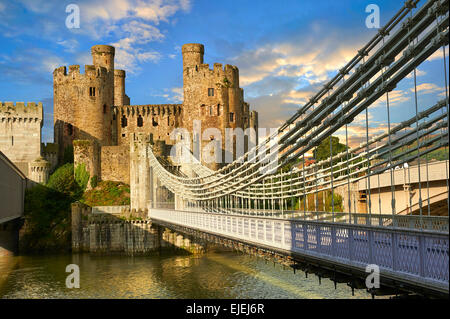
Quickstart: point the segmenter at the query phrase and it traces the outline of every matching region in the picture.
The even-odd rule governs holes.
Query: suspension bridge
[[[156,156],[150,143],[144,143],[135,137],[134,150],[139,156],[134,178],[145,180],[155,179],[174,196],[174,203],[160,203],[150,194],[139,194],[138,188],[132,196],[139,202],[141,196],[149,211],[149,216],[154,223],[239,247],[246,251],[261,251],[273,256],[290,259],[293,269],[303,268],[338,282],[347,282],[354,289],[367,276],[366,267],[372,264],[379,266],[382,289],[449,297],[448,176],[448,137],[449,106],[446,50],[449,28],[449,2],[444,0],[430,0],[420,5],[412,0],[407,2],[347,64],[278,129],[239,158],[215,171],[208,168],[195,158],[184,164],[176,158],[168,160]],[[441,54],[443,90],[435,94],[435,101],[426,106],[421,100],[417,82],[418,67],[433,55]],[[412,93],[412,101],[402,120],[392,121],[392,91],[406,79],[413,83],[408,92]],[[373,135],[369,108],[376,106],[384,115],[384,134]],[[329,139],[330,143],[329,158],[307,165],[305,157]],[[349,131],[357,120],[364,125],[364,138],[358,146],[349,146]],[[345,138],[345,151],[335,154],[330,136],[338,133]],[[437,163],[429,155],[438,150],[444,150],[447,157]],[[190,149],[180,148],[190,155]]]

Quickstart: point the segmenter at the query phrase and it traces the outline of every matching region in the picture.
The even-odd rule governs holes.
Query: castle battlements
[[[41,102],[37,103],[33,102],[29,102],[26,104],[23,102],[0,102],[0,117],[3,119],[7,118],[24,119],[34,119],[43,120],[43,106]]]
[[[239,71],[237,67],[232,65],[228,64],[224,66],[220,63],[214,63],[212,70],[209,64],[202,64],[191,66],[185,68],[185,79],[190,80],[196,80],[199,78],[205,78],[212,79],[215,83],[219,84],[219,83],[225,87],[239,88]]]
[[[53,71],[54,80],[62,80],[69,79],[78,80],[84,77],[91,79],[94,78],[103,78],[108,76],[108,71],[105,67],[90,65],[85,65],[84,74],[80,72],[80,65],[69,65],[69,72],[67,72],[67,66],[62,66],[57,68]]]
[[[177,115],[181,115],[182,109],[182,104],[159,104],[157,105],[127,105],[117,108],[121,116],[124,115],[132,117],[141,115],[144,116],[156,116]]]

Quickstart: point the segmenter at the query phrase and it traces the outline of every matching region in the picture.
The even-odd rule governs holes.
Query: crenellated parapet
[[[25,121],[23,122],[30,121],[43,121],[43,106],[41,102],[37,103],[33,102],[29,102],[25,104],[24,102],[0,102],[0,121],[12,120]]]
[[[33,161],[29,163],[28,168],[29,169],[28,174],[28,178],[33,181],[37,183],[41,183],[43,184],[47,183],[51,166],[51,164],[46,160],[42,157],[39,157]]]
[[[121,107],[117,107],[115,111],[121,116],[125,115],[127,117],[136,117],[140,115],[144,117],[144,116],[149,117],[149,116],[154,117],[163,117],[172,115],[175,116],[181,116],[182,112],[182,104],[158,104],[156,105],[125,105]]]
[[[56,68],[53,73],[54,82],[57,83],[70,82],[71,84],[77,81],[91,81],[97,79],[106,79],[109,74],[108,70],[105,67],[92,65],[85,65],[84,74],[80,72],[80,65],[69,65],[69,72],[67,72],[67,67],[63,66]]]
[[[239,88],[239,69],[235,66],[228,64],[224,66],[220,63],[214,63],[212,70],[209,64],[201,64],[193,66],[187,67],[184,70],[184,75],[185,85],[189,83],[202,83],[212,81],[216,86],[220,86],[226,88]]]

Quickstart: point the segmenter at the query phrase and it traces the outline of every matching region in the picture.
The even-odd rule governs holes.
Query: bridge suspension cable
[[[368,200],[367,213],[371,214],[371,193],[370,177],[390,169],[392,198],[392,214],[396,214],[393,167],[418,159],[419,169],[419,187],[421,187],[420,158],[435,150],[448,146],[448,87],[445,83],[446,98],[422,112],[418,112],[416,72],[417,67],[439,49],[448,45],[449,17],[448,0],[429,0],[413,14],[417,1],[406,1],[402,8],[333,78],[274,133],[235,161],[216,171],[207,168],[194,158],[190,165],[194,168],[195,177],[167,170],[149,147],[148,152],[149,161],[154,173],[169,190],[184,200],[200,206],[233,208],[237,206],[254,207],[259,203],[264,207],[275,200],[282,209],[287,206],[286,201],[293,197],[302,197],[306,202],[308,194],[315,194],[318,207],[318,191],[332,190],[331,199],[334,213],[334,189],[364,179],[368,182]],[[397,125],[391,126],[389,93],[411,73],[413,73],[415,116]],[[387,132],[369,139],[369,126],[368,109],[381,99],[386,94]],[[348,148],[348,127],[361,114],[365,114],[365,142],[354,148]],[[305,168],[305,155],[330,138],[330,158]],[[344,128],[346,135],[346,150],[334,155],[331,135]],[[302,172],[282,172],[283,168],[299,159],[303,159]],[[442,112],[430,118],[437,110]],[[191,155],[188,149],[183,152]],[[415,142],[415,148],[410,147]]]

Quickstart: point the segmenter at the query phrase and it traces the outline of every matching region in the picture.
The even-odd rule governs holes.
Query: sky
[[[365,9],[370,4],[377,4],[380,9],[380,22],[382,26],[403,6],[403,1],[345,0],[336,1],[314,0],[115,0],[104,1],[98,0],[62,1],[58,0],[0,0],[0,101],[44,102],[44,119],[42,137],[44,142],[53,142],[53,105],[52,72],[56,67],[79,64],[84,71],[83,65],[92,63],[90,47],[97,44],[108,44],[116,47],[115,67],[126,70],[126,92],[133,104],[182,103],[182,65],[181,46],[186,43],[202,43],[205,47],[205,63],[219,63],[236,65],[240,72],[240,84],[244,91],[244,98],[259,114],[260,127],[278,127],[300,107],[374,36],[378,30],[367,28],[365,22],[368,14]],[[417,72],[417,81],[419,110],[432,105],[445,96],[442,52],[438,51],[420,66]],[[414,102],[413,77],[409,76],[390,94],[393,124],[415,113]],[[379,134],[386,130],[386,109],[384,101],[379,101],[369,109],[370,135]],[[66,6],[76,4],[80,9],[80,28],[66,28]],[[361,143],[365,118],[363,114],[349,129],[351,144]]]

